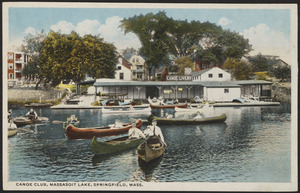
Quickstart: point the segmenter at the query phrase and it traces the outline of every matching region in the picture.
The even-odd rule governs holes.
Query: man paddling
[[[155,135],[159,137],[163,143],[165,143],[163,135],[160,128],[157,125],[157,120],[155,119],[153,120],[152,121],[152,125],[147,127],[147,128],[144,132],[144,133],[147,137]]]
[[[30,110],[26,115],[29,119],[34,120],[32,119],[37,119],[38,117],[37,113],[31,108]]]
[[[134,139],[145,138],[145,136],[143,132],[139,129],[136,127],[136,123],[134,122],[132,122],[131,127],[128,132],[129,139]]]

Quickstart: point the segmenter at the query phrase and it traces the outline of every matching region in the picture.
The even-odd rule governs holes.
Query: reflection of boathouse
[[[154,98],[162,97],[166,99],[172,99],[176,98],[180,100],[194,99],[195,95],[210,101],[222,102],[231,101],[235,98],[239,98],[242,96],[247,96],[254,97],[260,99],[264,99],[271,98],[271,88],[272,82],[256,80],[246,81],[119,81],[111,79],[99,79],[94,83],[95,89],[95,93],[99,93],[99,92],[103,95],[124,95],[124,99],[145,99],[149,97]]]

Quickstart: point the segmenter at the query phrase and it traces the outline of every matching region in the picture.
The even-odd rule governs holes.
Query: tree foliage
[[[168,64],[166,64],[166,67],[165,65],[164,70],[161,77],[161,81],[166,81],[166,77],[168,74],[169,73]]]
[[[245,80],[249,78],[249,77],[252,73],[252,69],[250,65],[245,62],[241,61],[237,61],[237,60],[232,58],[228,58],[225,62],[223,66],[223,68],[229,70],[234,78],[237,80]]]
[[[253,57],[249,57],[249,61],[252,65],[253,67],[253,71],[256,72],[268,71],[268,59],[264,57],[259,53],[259,54]]]
[[[208,22],[193,21],[189,22],[186,20],[175,20],[172,18],[167,17],[165,12],[160,12],[156,14],[150,13],[143,15],[135,16],[121,21],[121,27],[125,33],[131,32],[137,35],[142,45],[141,51],[141,55],[145,56],[148,67],[150,69],[158,67],[160,63],[168,61],[166,56],[169,54],[173,55],[178,58],[180,58],[188,56],[205,63],[212,63],[221,66],[228,57],[238,60],[251,51],[251,46],[247,39],[235,32],[232,32],[228,30],[224,30],[215,24]]]
[[[175,61],[178,67],[178,74],[180,75],[184,75],[185,69],[185,68],[189,68],[193,69],[194,68],[194,64],[191,58],[187,56],[185,57],[180,58]]]
[[[284,79],[290,80],[291,78],[291,69],[289,65],[277,65],[273,67],[273,72],[274,76],[278,79],[281,79],[282,82]]]
[[[124,58],[129,61],[132,56],[138,53],[137,50],[136,50],[133,48],[127,48],[121,51],[123,52],[121,53]]]
[[[40,72],[47,82],[51,82],[51,86],[56,86],[61,81],[65,79],[71,79],[75,82],[83,81],[87,74],[93,78],[107,78],[114,77],[116,61],[117,56],[114,45],[106,43],[99,36],[85,35],[84,37],[80,37],[77,33],[73,32],[70,34],[61,34],[58,32],[51,31],[47,37],[42,43],[43,47],[41,51],[40,66]]]

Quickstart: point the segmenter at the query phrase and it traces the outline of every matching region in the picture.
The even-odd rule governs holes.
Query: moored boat
[[[226,121],[227,117],[225,113],[222,114],[218,116],[206,117],[205,117],[196,120],[192,119],[188,119],[174,118],[170,118],[172,119],[158,117],[151,115],[148,117],[148,121],[150,122],[154,119],[156,119],[159,124],[200,124],[213,123],[222,122]]]
[[[12,128],[8,128],[8,137],[9,137],[13,136],[17,134],[18,130],[17,128],[11,129]]]
[[[102,113],[107,114],[123,113],[140,114],[150,114],[151,112],[151,108],[149,107],[147,108],[129,108],[113,109],[108,109],[104,108],[102,109]]]
[[[137,152],[138,158],[145,162],[149,162],[158,158],[162,156],[166,148],[166,146],[156,135],[152,135],[154,136],[151,136],[143,143],[138,146]]]
[[[36,119],[30,119],[26,117],[20,116],[22,117],[18,117],[14,118],[13,122],[19,127],[19,126],[23,126],[33,124],[40,123],[42,120],[40,118]]]
[[[212,106],[208,107],[202,106],[204,107],[193,107],[181,108],[176,106],[175,108],[174,108],[176,112],[192,112],[194,113],[200,111],[198,112],[213,111],[214,109],[214,107]]]
[[[91,150],[94,154],[99,155],[103,155],[115,153],[124,151],[136,147],[143,142],[144,139],[143,138],[135,139],[129,139],[128,136],[123,137],[111,140],[103,142],[96,141],[98,140],[94,136],[91,145]]]
[[[187,103],[183,104],[180,104],[166,105],[167,104],[163,105],[158,105],[150,104],[150,107],[153,109],[171,109],[177,107],[183,108],[187,108],[188,104],[187,106]]]
[[[54,105],[51,103],[31,103],[27,105],[25,105],[25,107],[30,108],[48,108]]]
[[[95,136],[96,137],[101,137],[110,136],[119,135],[127,133],[130,128],[131,128],[131,124],[124,124],[122,128],[112,128],[108,126],[103,127],[83,128],[78,128],[70,124],[66,127],[65,132],[68,138],[71,139],[91,139]],[[141,128],[142,126],[142,121],[140,120],[139,119],[136,125],[137,128]]]

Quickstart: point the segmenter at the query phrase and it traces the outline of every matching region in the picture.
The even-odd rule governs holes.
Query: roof
[[[192,73],[192,76],[195,76],[200,75],[212,69],[213,68],[209,68],[207,69],[206,69],[195,72]]]
[[[208,88],[222,88],[227,87],[227,88],[231,87],[229,88],[235,87],[239,87],[241,86],[232,81],[203,81],[202,80],[201,85]]]
[[[121,65],[122,65],[128,69],[130,70],[131,69],[131,65],[123,56],[119,55],[118,58],[122,58],[122,62]]]

